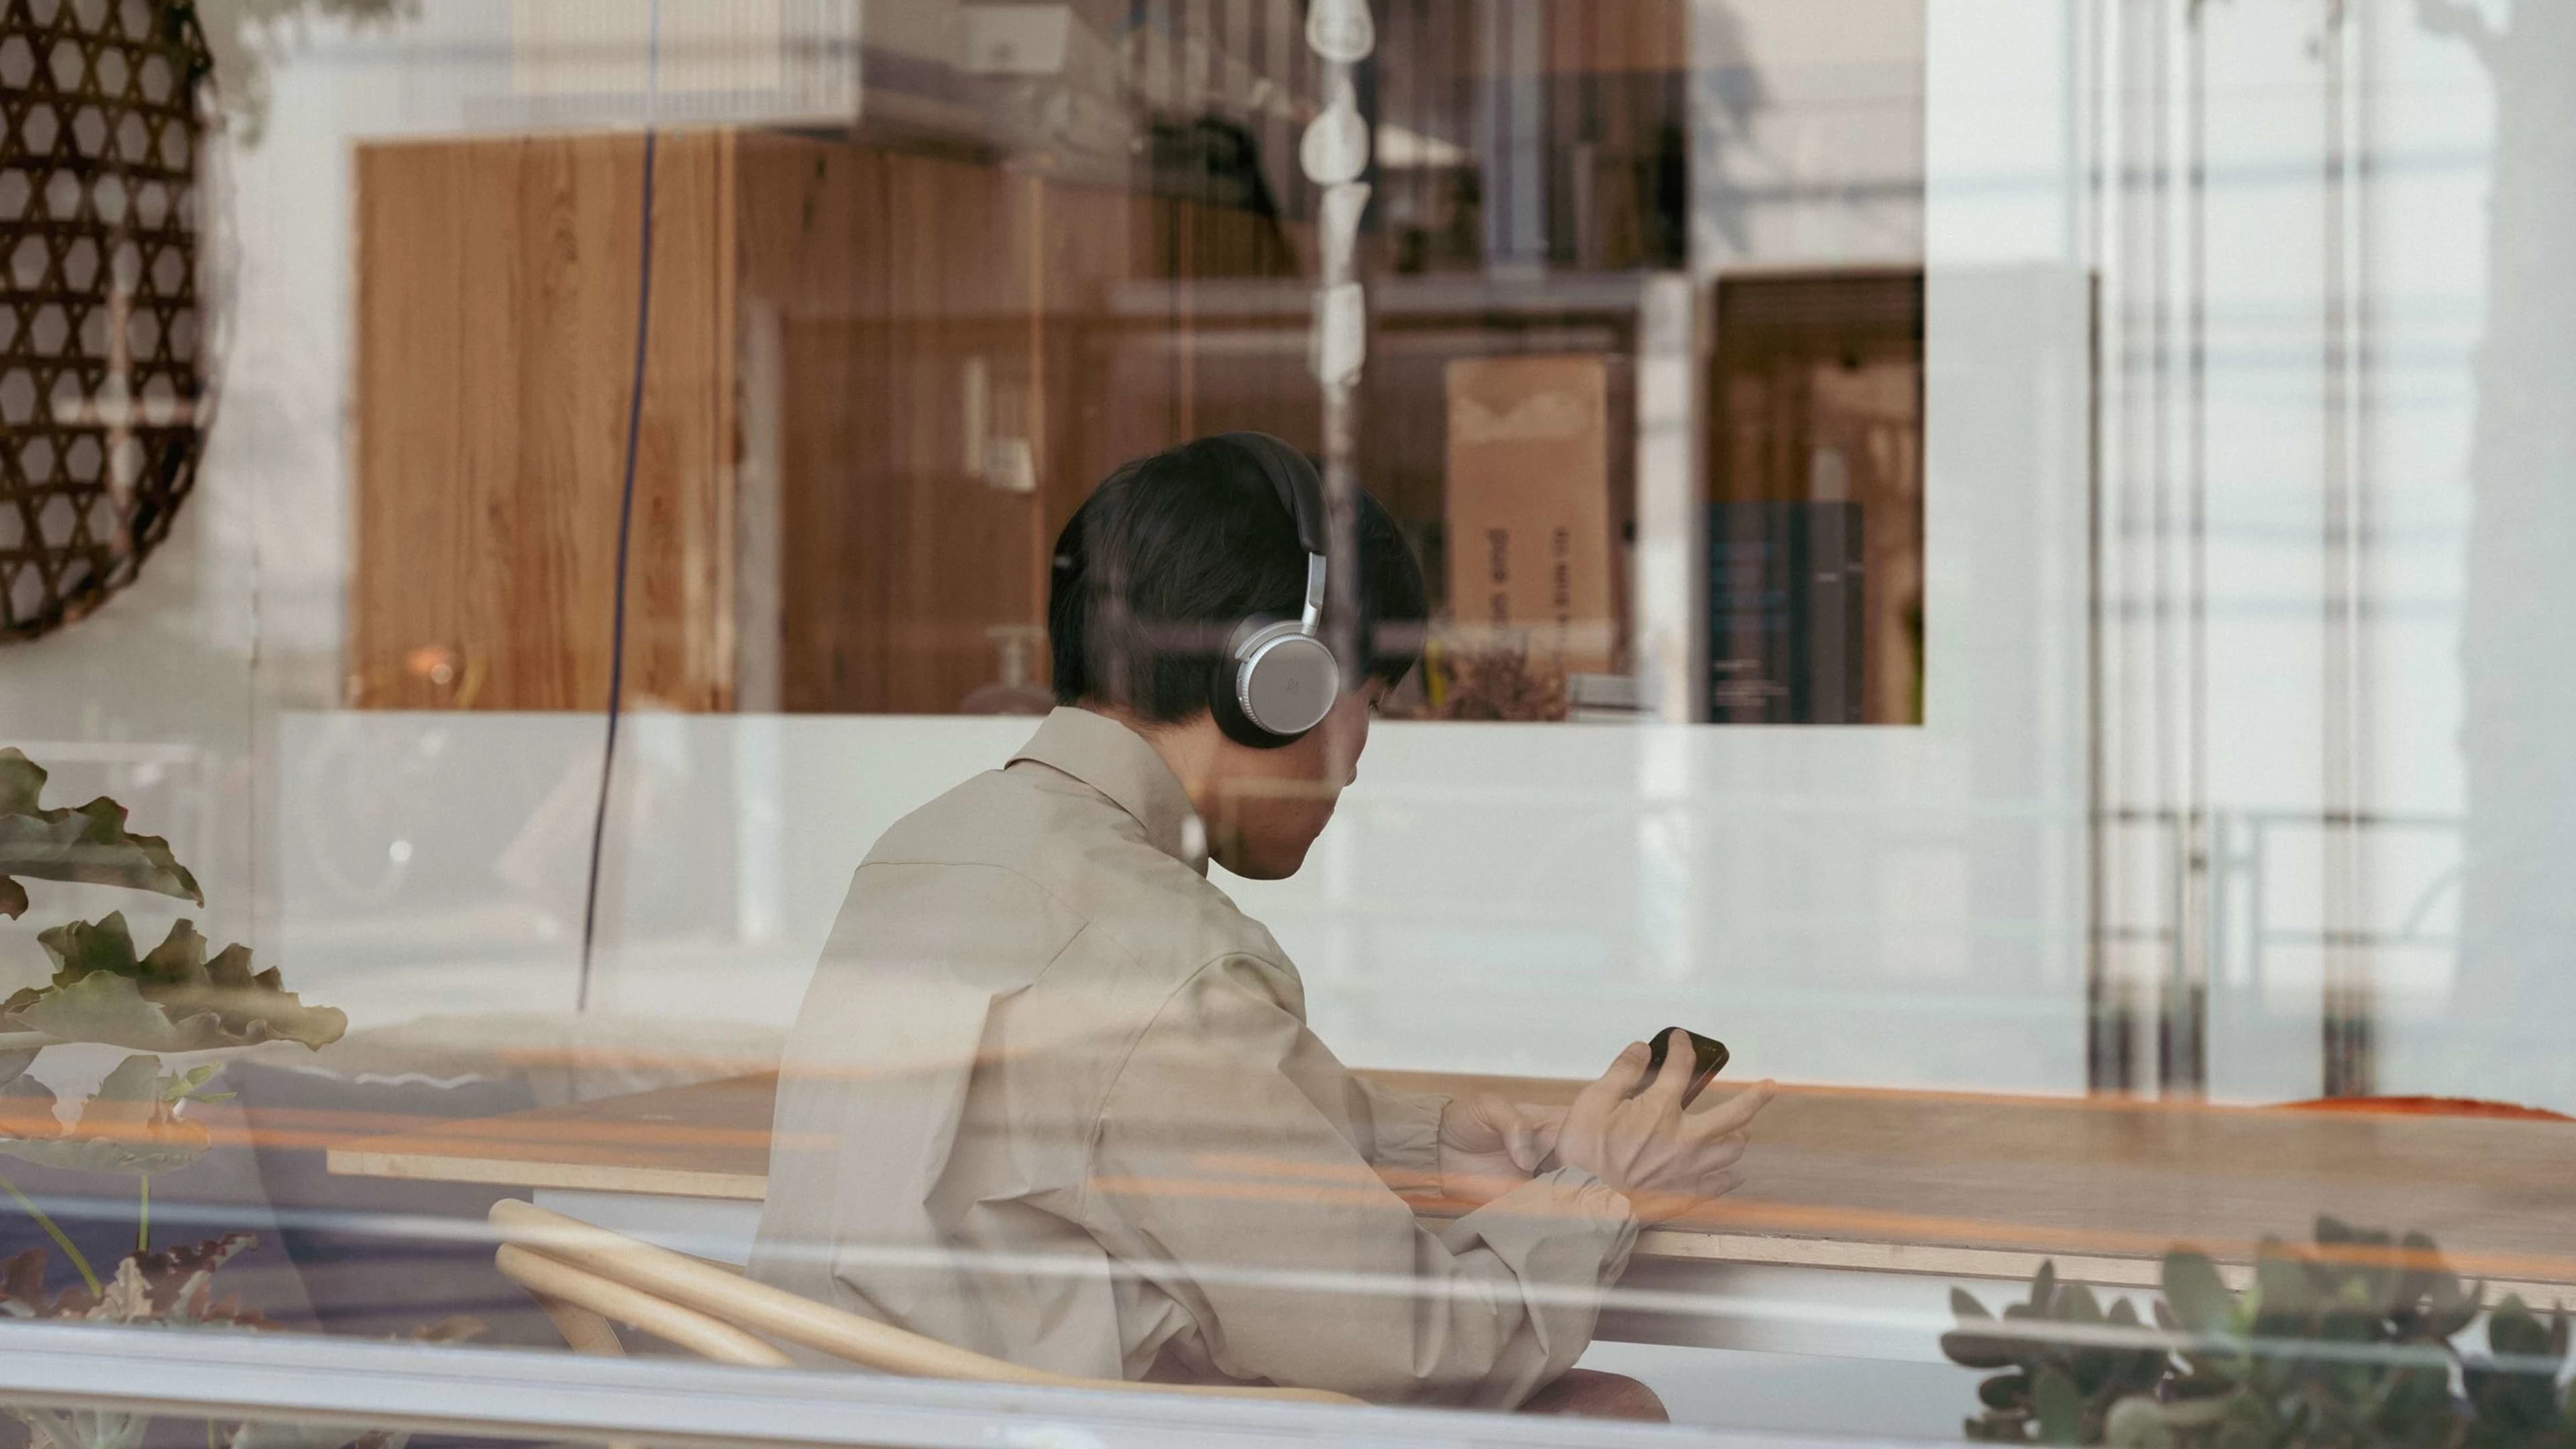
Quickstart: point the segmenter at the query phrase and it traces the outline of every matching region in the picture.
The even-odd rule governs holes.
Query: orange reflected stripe
[[[2007,1221],[1935,1217],[1877,1210],[1822,1207],[1732,1196],[1656,1225],[1666,1230],[1780,1235],[1882,1243],[1988,1247],[2009,1250],[2155,1259],[2178,1247],[2192,1247],[2226,1261],[2251,1261],[2259,1245],[2243,1240],[2206,1240],[2181,1245],[2168,1235],[2022,1224]],[[1385,1202],[1383,1195],[1366,1190],[1224,1179],[1111,1177],[1093,1179],[1092,1189],[1112,1196],[1177,1197],[1368,1206]],[[2354,1246],[2304,1251],[2335,1261],[2427,1268],[2440,1265],[2463,1275],[2576,1283],[2576,1258],[2526,1254],[2442,1253],[2427,1255],[2397,1247],[2376,1249]],[[1431,1215],[1469,1211],[1559,1217],[1529,1205],[1499,1201],[1483,1204],[1445,1199],[1417,1206]]]
[[[304,1120],[306,1127],[247,1126],[239,1112],[192,1113],[175,1119],[178,1131],[192,1135],[200,1131],[220,1145],[338,1148],[513,1156],[532,1148],[560,1149],[602,1145],[690,1148],[722,1147],[755,1149],[763,1157],[775,1139],[767,1130],[681,1127],[677,1125],[593,1123],[525,1124],[498,1118],[457,1122],[373,1113],[335,1113],[325,1109],[300,1109],[278,1115]],[[0,1107],[0,1137],[40,1141],[66,1140],[64,1126],[50,1111],[13,1105]],[[80,1139],[157,1140],[170,1134],[173,1124],[165,1121],[157,1128],[130,1120],[86,1125],[79,1133]],[[799,1133],[786,1138],[791,1149],[824,1151],[834,1144],[829,1134]],[[387,1134],[386,1126],[412,1129]]]

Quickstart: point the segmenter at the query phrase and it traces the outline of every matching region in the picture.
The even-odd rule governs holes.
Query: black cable
[[[576,1012],[586,1012],[590,1001],[605,835],[621,720],[627,614],[627,583],[651,317],[650,296],[653,275],[655,186],[657,131],[648,117],[644,135],[641,235],[639,250],[639,287],[629,415],[627,423],[614,580],[611,669],[603,759],[588,866]],[[658,4],[653,38],[648,47],[648,86],[658,57]]]

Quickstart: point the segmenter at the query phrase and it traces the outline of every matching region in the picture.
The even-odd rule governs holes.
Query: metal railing
[[[2205,1088],[2209,998],[2218,989],[2260,1000],[2276,988],[2276,966],[2283,953],[2340,953],[2368,978],[2395,953],[2447,955],[2458,950],[2459,935],[2444,924],[2444,907],[2456,901],[2465,869],[2465,820],[2455,815],[2394,812],[2342,812],[2269,808],[2207,811],[2124,809],[2105,812],[2098,823],[2096,849],[2117,855],[2112,870],[2146,864],[2159,888],[2132,894],[2093,922],[2096,959],[2116,950],[2157,962],[2151,1005],[2133,975],[2096,970],[2092,1011],[2100,1038],[2126,1044],[2152,1026],[2160,1089],[2193,1093]],[[2370,1081],[2375,992],[2339,990],[2324,971],[2321,1009],[2330,1044],[2361,1058],[2329,1064],[2325,1095]],[[2344,831],[2370,880],[2359,922],[2336,923],[2328,911],[2322,861],[2329,838]],[[2128,1090],[2141,1086],[2133,1063],[2124,1058],[2105,1069],[2097,1058],[2095,1087]],[[2313,836],[2321,865],[2312,875],[2283,858],[2301,836]],[[2125,854],[2136,832],[2154,837],[2143,857]]]

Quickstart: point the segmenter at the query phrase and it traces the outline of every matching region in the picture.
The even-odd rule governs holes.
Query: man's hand
[[[1749,1144],[1745,1129],[1776,1093],[1769,1080],[1704,1111],[1685,1115],[1681,1106],[1696,1064],[1686,1033],[1675,1030],[1661,1071],[1646,1085],[1650,1051],[1644,1042],[1628,1046],[1601,1079],[1584,1089],[1562,1123],[1557,1149],[1561,1161],[1585,1170],[1628,1197],[1639,1219],[1659,1223],[1733,1190],[1741,1180],[1734,1168]]]
[[[1515,1103],[1488,1091],[1466,1101],[1452,1100],[1442,1113],[1438,1137],[1442,1197],[1480,1206],[1530,1180],[1554,1149],[1568,1109]]]

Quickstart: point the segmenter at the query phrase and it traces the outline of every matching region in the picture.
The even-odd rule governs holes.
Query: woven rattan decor
[[[197,254],[204,205],[198,180],[207,53],[189,5],[163,0],[0,0],[0,642],[31,640],[86,615],[135,578],[194,484],[203,443],[205,381]]]

